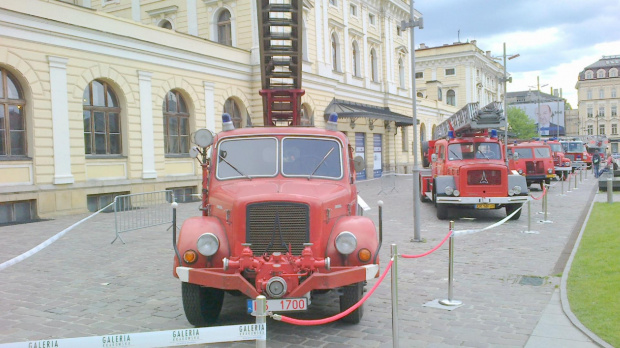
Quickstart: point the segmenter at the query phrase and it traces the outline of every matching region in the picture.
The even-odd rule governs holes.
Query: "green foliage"
[[[572,310],[584,325],[614,347],[620,347],[620,308],[620,301],[618,301],[618,289],[620,289],[620,236],[617,229],[620,224],[620,203],[595,203],[590,216],[576,255],[571,267],[567,284],[569,302]]]
[[[512,132],[517,139],[529,139],[538,136],[536,125],[536,123],[531,119],[528,116],[524,111],[518,108],[514,107],[508,108],[508,113],[509,131]]]

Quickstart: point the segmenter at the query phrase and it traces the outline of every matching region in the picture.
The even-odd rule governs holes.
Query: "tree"
[[[524,111],[516,107],[508,107],[508,113],[509,131],[512,132],[517,139],[529,139],[538,136],[536,124]]]

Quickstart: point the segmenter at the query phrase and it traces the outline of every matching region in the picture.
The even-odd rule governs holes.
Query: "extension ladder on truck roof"
[[[503,115],[502,104],[499,102],[493,102],[479,109],[479,102],[474,103],[470,103],[441,123],[436,127],[432,138],[435,140],[447,137],[450,130],[453,130],[457,133],[475,132],[481,130],[486,130],[492,128],[500,128],[506,126],[506,120]]]
[[[302,57],[301,53],[302,45],[301,25],[302,21],[302,1],[290,0],[259,0],[259,15],[260,61],[261,66],[262,86],[260,93],[263,97],[264,126],[295,126],[300,124],[301,96],[305,93],[301,88]]]

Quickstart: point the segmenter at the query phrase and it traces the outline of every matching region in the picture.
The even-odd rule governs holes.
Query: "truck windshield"
[[[573,153],[583,153],[584,151],[584,146],[582,142],[569,142],[564,146],[566,151],[566,152]]]
[[[282,142],[282,174],[288,176],[320,177],[333,178],[342,178],[342,161],[341,156],[342,152],[339,142],[329,139],[290,137],[292,138],[284,138]]]
[[[549,158],[551,157],[550,150],[549,148],[543,147],[535,147],[534,150],[534,156],[537,158]]]
[[[217,165],[216,175],[218,179],[247,178],[273,176],[277,175],[277,145],[278,143],[276,138],[244,138],[240,139],[224,140],[219,144],[217,149],[218,153],[216,157]]]
[[[554,152],[563,152],[563,149],[561,145],[559,144],[550,144],[551,150]]]
[[[525,159],[529,159],[533,158],[533,155],[532,148],[527,147],[529,148],[513,148],[513,151],[519,155],[519,158]]]
[[[501,151],[498,143],[492,142],[483,142],[479,143],[464,143],[450,144],[448,148],[448,159],[452,161],[457,160],[471,159],[475,158],[480,159],[501,159]]]

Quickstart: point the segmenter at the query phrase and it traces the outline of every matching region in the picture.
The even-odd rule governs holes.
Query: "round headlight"
[[[197,248],[200,253],[205,256],[212,256],[218,251],[219,247],[219,240],[214,234],[210,233],[205,233],[198,238],[197,243]]]
[[[549,174],[552,174],[554,169],[553,168],[549,168],[548,171]]]
[[[444,190],[444,192],[448,195],[452,195],[452,194],[454,190],[451,186],[446,186]]]
[[[343,255],[348,255],[352,253],[356,249],[357,245],[357,240],[353,233],[346,231],[342,232],[336,237],[335,242],[336,249]]]
[[[513,189],[509,189],[508,191],[508,195],[510,196],[513,196],[515,193]]]
[[[456,189],[455,189],[453,193],[455,197],[456,195],[457,197],[460,196],[460,191]]]
[[[514,194],[520,194],[522,189],[519,185],[517,185],[513,187],[513,190]]]
[[[522,169],[518,169],[518,172],[520,175],[523,174],[523,170]]]

